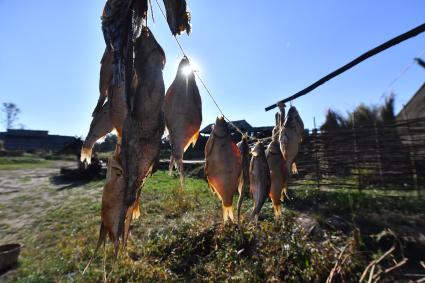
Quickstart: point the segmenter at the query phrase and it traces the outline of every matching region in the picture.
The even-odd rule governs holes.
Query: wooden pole
[[[293,95],[278,102],[265,108],[265,112],[274,109],[278,103],[285,103],[291,101],[300,97],[310,92],[321,85],[353,67],[367,59],[385,50],[417,35],[425,31],[425,22],[415,28],[392,39],[370,50],[343,66],[331,73],[322,78],[306,88],[298,92]]]
[[[319,191],[320,187],[319,162],[318,156],[318,152],[317,145],[318,147],[317,141],[318,129],[317,131],[315,116],[314,118],[314,128],[313,132],[314,136],[314,142],[313,140],[314,146],[315,155],[316,167],[316,182],[317,188]]]
[[[383,172],[382,161],[381,150],[379,138],[378,133],[377,123],[375,121],[374,126],[375,142],[378,159],[379,173],[381,186],[385,185],[384,184]]]
[[[413,147],[413,142],[410,129],[410,122],[407,115],[405,106],[403,103],[403,108],[402,110],[405,121],[406,122],[408,139],[409,139],[408,143],[409,147],[409,154],[411,166],[412,174],[412,178],[414,186],[417,191],[418,197],[421,194],[418,183],[418,178],[417,174],[416,165]]]
[[[362,191],[361,184],[361,176],[359,164],[358,160],[358,156],[357,137],[355,125],[355,121],[354,112],[352,115],[352,125],[353,137],[354,155],[355,168],[357,172],[358,190],[361,191]]]

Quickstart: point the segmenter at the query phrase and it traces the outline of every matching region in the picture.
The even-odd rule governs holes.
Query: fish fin
[[[298,170],[295,162],[293,163],[292,164],[292,174],[298,174]]]
[[[84,269],[82,273],[83,276],[88,269],[97,253],[101,245],[105,243],[106,239],[107,231],[102,221],[100,228],[98,241],[94,252],[92,256]]]
[[[192,147],[195,147],[197,141],[199,137],[200,132],[199,128],[196,133],[192,136],[191,140],[192,144]]]
[[[213,184],[212,184],[208,178],[207,176],[208,185],[212,192],[212,193],[217,195],[220,199],[221,201],[221,197],[218,193],[216,189]]]
[[[185,144],[184,151],[182,152],[186,152],[187,149],[191,144],[193,148],[194,147],[198,139],[199,135],[199,128],[196,133],[190,138],[186,145]]]
[[[107,96],[107,93],[106,95],[102,94],[101,94],[99,98],[96,106],[93,112],[92,113],[92,117],[95,117],[102,109]]]
[[[282,202],[286,199],[285,198],[289,200],[291,199],[288,194],[288,186],[286,183],[282,189],[283,194],[281,194],[281,200]]]
[[[86,160],[88,165],[89,164],[91,163],[92,149],[93,148],[84,148],[84,146],[81,150],[81,152],[80,161],[83,162]]]

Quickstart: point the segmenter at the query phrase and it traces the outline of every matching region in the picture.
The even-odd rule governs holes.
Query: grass
[[[28,157],[25,156],[21,157],[0,157],[0,170],[9,170],[26,169],[30,169],[49,166],[52,163],[49,161],[41,158],[33,157]]]
[[[258,227],[245,223],[242,233],[235,225],[222,226],[221,221],[221,205],[203,180],[187,178],[185,191],[180,191],[178,178],[168,176],[165,172],[159,171],[147,181],[141,197],[141,217],[132,223],[131,236],[127,247],[114,262],[110,241],[106,246],[105,254],[102,249],[95,257],[92,265],[84,276],[81,272],[93,254],[98,235],[100,220],[100,203],[102,182],[96,181],[75,189],[63,192],[58,201],[52,203],[44,213],[35,216],[35,221],[17,232],[24,245],[17,272],[6,280],[21,282],[97,282],[105,280],[115,282],[223,281],[238,282],[282,281],[287,282],[324,282],[336,260],[340,248],[350,241],[358,241],[348,260],[344,263],[345,281],[349,282],[358,281],[361,272],[369,260],[382,252],[378,251],[365,252],[365,245],[353,236],[343,234],[337,231],[326,230],[322,236],[307,237],[297,221],[298,212],[315,208],[312,214],[317,214],[319,223],[330,214],[348,215],[372,212],[379,205],[385,210],[390,209],[422,215],[425,205],[424,199],[414,199],[401,196],[386,198],[378,195],[373,197],[355,192],[343,191],[321,192],[302,190],[291,191],[294,200],[285,204],[284,222],[275,222],[270,202],[265,204]],[[27,196],[12,200],[12,205],[29,205]],[[252,203],[248,201],[243,204],[243,211],[248,212]],[[56,192],[54,187],[45,187],[45,191]],[[1,225],[1,229],[8,229],[7,225]]]

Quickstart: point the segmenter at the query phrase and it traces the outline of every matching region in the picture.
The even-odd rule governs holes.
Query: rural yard
[[[113,249],[111,243],[107,242],[105,254],[102,247],[84,276],[82,271],[93,254],[97,239],[100,220],[100,203],[103,180],[88,182],[66,182],[59,177],[59,167],[74,165],[68,161],[45,161],[35,167],[26,162],[13,165],[9,171],[5,165],[0,172],[0,244],[19,242],[23,247],[18,266],[0,277],[4,281],[40,282],[51,281],[59,282],[70,281],[96,282],[104,280],[109,281],[208,281],[212,278],[225,281],[256,281],[265,279],[269,281],[283,280],[288,282],[313,281],[325,281],[341,253],[347,258],[341,265],[345,272],[342,278],[356,282],[370,261],[380,256],[395,242],[396,250],[392,256],[398,261],[406,257],[409,261],[403,268],[383,278],[389,280],[396,278],[402,280],[413,279],[415,274],[422,274],[420,263],[425,253],[425,200],[400,193],[333,191],[315,191],[298,188],[290,191],[291,200],[284,205],[283,222],[276,222],[273,217],[273,210],[270,202],[266,203],[259,224],[255,226],[244,221],[242,235],[236,225],[222,226],[221,204],[202,179],[187,178],[185,191],[180,191],[178,177],[170,177],[163,171],[157,171],[147,183],[141,195],[141,217],[133,222],[128,247],[121,252],[117,260],[113,261]],[[252,201],[247,201],[243,208],[244,220],[248,215]],[[392,264],[388,258],[379,268],[384,269]],[[382,233],[388,227],[398,238],[388,234]],[[381,234],[382,238],[370,237]]]
[[[0,1],[0,37],[10,44],[0,45],[2,97],[0,109],[0,282],[200,282],[425,283],[425,29],[423,0],[360,1],[268,1],[266,6],[253,1],[131,0],[100,1]]]

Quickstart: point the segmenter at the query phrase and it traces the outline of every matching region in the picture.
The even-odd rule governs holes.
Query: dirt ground
[[[76,192],[70,193],[69,188],[74,188],[77,190],[82,190],[79,184],[65,183],[55,180],[61,167],[70,167],[75,166],[75,162],[65,161],[53,161],[49,166],[32,169],[6,170],[0,170],[0,244],[14,243],[22,241],[22,236],[19,232],[22,228],[31,224],[48,209],[53,207],[64,198],[72,197]],[[92,192],[93,197],[98,196]]]

